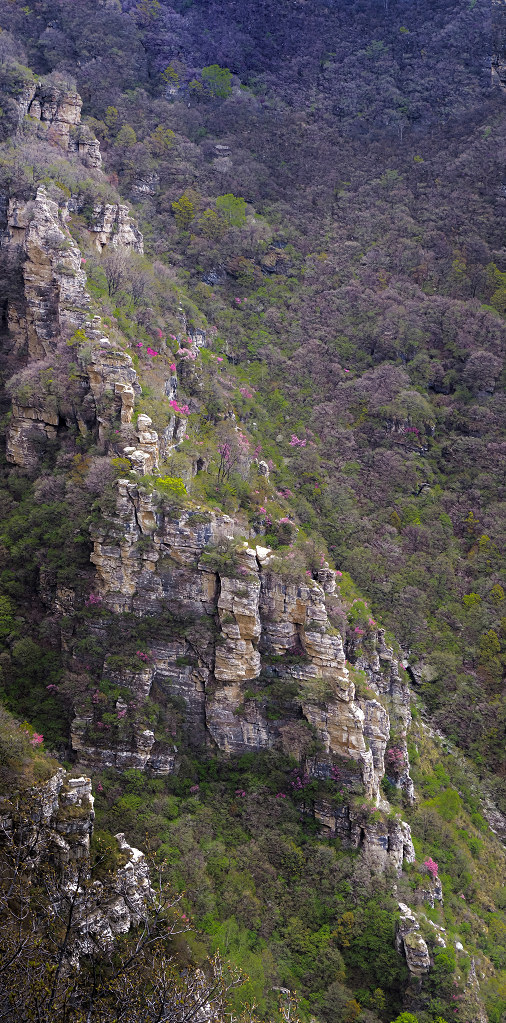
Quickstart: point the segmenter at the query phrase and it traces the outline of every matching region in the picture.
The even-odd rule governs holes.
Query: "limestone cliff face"
[[[88,127],[81,123],[82,100],[78,93],[69,89],[64,80],[58,81],[56,76],[52,76],[48,79],[43,79],[31,89],[23,104],[23,115],[27,114],[30,118],[39,123],[46,133],[47,140],[68,153],[76,153],[85,165],[98,170],[102,164],[99,142]]]
[[[139,415],[135,432],[131,423],[135,398],[141,391],[130,355],[104,334],[99,317],[90,318],[80,251],[68,232],[68,206],[58,207],[41,188],[32,203],[9,203],[5,242],[10,252],[21,251],[22,283],[19,300],[8,307],[8,324],[17,349],[29,363],[32,383],[15,382],[7,451],[10,462],[32,469],[37,461],[37,433],[57,441],[59,429],[75,424],[83,436],[90,432],[106,453],[126,457],[139,478],[119,480],[115,513],[107,510],[93,527],[94,601],[100,612],[88,627],[102,641],[128,618],[149,633],[149,649],[104,655],[100,670],[106,690],[121,693],[105,714],[99,689],[77,702],[71,740],[78,764],[87,769],[134,767],[161,774],[176,770],[181,750],[189,747],[208,754],[217,749],[226,754],[275,749],[294,755],[300,764],[297,785],[314,776],[326,781],[330,797],[312,808],[323,829],[362,851],[373,867],[400,869],[403,857],[414,857],[407,824],[386,817],[389,807],[379,794],[391,729],[384,695],[407,730],[410,705],[392,654],[379,636],[376,653],[366,671],[378,698],[356,700],[340,633],[330,625],[326,602],[335,590],[335,576],[327,565],[300,581],[278,574],[271,551],[238,538],[250,529],[224,515],[193,507],[178,513],[158,494],[143,487],[141,476],[152,472],[184,433],[185,419],[173,416],[160,440],[148,416]],[[32,384],[38,365],[67,349],[57,347],[69,335],[75,336],[72,352],[75,393],[72,401],[48,396]],[[78,627],[73,594],[47,592],[43,599],[67,619],[62,640],[72,670],[79,670]],[[233,569],[209,561],[208,548],[225,537],[238,541]],[[174,395],[178,377],[172,370],[165,391]],[[205,341],[200,335],[194,338],[195,351]]]
[[[217,748],[227,754],[274,748],[297,756],[303,777],[323,777],[338,789],[349,788],[359,799],[357,806],[337,806],[332,799],[314,808],[323,830],[340,836],[346,844],[361,849],[373,869],[401,868],[403,858],[414,859],[409,827],[396,819],[385,822],[385,804],[380,795],[380,784],[385,769],[383,755],[389,736],[389,717],[378,699],[358,703],[345,661],[341,636],[329,626],[323,586],[315,579],[299,582],[287,581],[273,571],[270,551],[242,542],[233,574],[211,571],[204,556],[207,546],[225,536],[238,536],[242,527],[226,516],[208,514],[204,523],[198,509],[173,517],[158,499],[130,481],[119,480],[116,514],[94,529],[93,562],[97,570],[97,589],[103,614],[133,614],[156,624],[148,662],[121,674],[121,683],[129,692],[122,705],[122,738],[111,746],[107,734],[96,732],[100,707],[90,707],[78,715],[73,728],[73,744],[80,764],[89,768],[134,766],[161,774],[176,769],[181,742],[202,750]],[[139,709],[155,694],[170,706],[178,703],[182,717],[171,737],[157,738],[154,731],[139,724]],[[163,629],[163,619],[167,611],[185,629]],[[379,808],[375,819],[360,801],[360,794]]]
[[[142,234],[131,218],[128,207],[122,204],[101,203],[96,205],[93,209],[90,220],[89,231],[90,237],[96,249],[100,252],[109,245],[116,249],[122,249],[142,254],[144,250]]]
[[[15,296],[8,303],[6,315],[7,325],[14,345],[20,356],[28,356],[30,360],[40,359],[54,350],[58,336],[71,333],[84,321],[89,305],[89,297],[85,289],[86,280],[81,254],[68,229],[69,212],[66,204],[59,205],[48,197],[45,187],[40,186],[33,200],[23,201],[12,199],[8,202],[6,222],[1,245],[12,266],[19,268],[21,286]]]

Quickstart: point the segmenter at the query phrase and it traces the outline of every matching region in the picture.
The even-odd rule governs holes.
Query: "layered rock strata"
[[[364,710],[358,703],[345,661],[341,636],[329,626],[323,586],[315,579],[292,582],[273,572],[271,551],[239,543],[234,570],[210,566],[206,550],[222,538],[237,536],[241,527],[226,516],[187,511],[176,519],[168,515],[162,499],[127,480],[119,480],[116,514],[94,530],[94,561],[103,614],[131,614],[153,622],[154,632],[148,663],[122,673],[122,683],[131,695],[125,698],[125,720],[132,702],[136,711],[155,693],[163,700],[184,705],[183,722],[176,739],[156,740],[153,732],[132,723],[130,745],[109,749],[106,736],[98,741],[93,707],[74,723],[73,742],[81,764],[89,766],[135,766],[161,773],[174,769],[180,740],[199,748],[237,754],[253,750],[278,749],[297,756],[303,772],[327,780],[331,789],[346,786],[379,808],[375,820],[364,806],[344,808],[332,798],[314,810],[323,828],[353,847],[362,847],[372,869],[401,868],[403,857],[414,858],[408,826],[395,819],[387,823],[379,786],[384,772],[383,753],[389,733],[388,713],[378,700],[364,701]],[[185,624],[178,636],[155,625],[168,609],[175,620]],[[332,588],[329,572],[325,582]]]
[[[379,698],[356,700],[340,634],[330,624],[325,600],[335,591],[335,575],[325,564],[313,575],[296,581],[277,571],[270,550],[244,542],[236,547],[233,564],[208,558],[208,549],[222,539],[237,540],[245,525],[195,506],[176,516],[161,494],[125,479],[119,481],[116,510],[94,525],[92,562],[98,575],[94,599],[100,603],[101,615],[89,628],[104,643],[109,628],[120,629],[123,615],[150,627],[149,651],[138,650],[122,658],[103,656],[102,677],[106,690],[121,692],[109,714],[118,723],[102,722],[100,694],[78,707],[71,735],[75,754],[83,768],[134,767],[162,774],[176,769],[181,746],[228,754],[274,749],[294,755],[300,766],[297,784],[304,787],[304,777],[318,777],[327,785],[329,797],[312,809],[326,833],[339,835],[345,844],[361,848],[373,869],[400,868],[403,857],[413,858],[408,827],[397,820],[386,821],[388,806],[379,794],[390,730],[385,696],[407,730],[410,706],[393,657],[381,638],[367,674]],[[70,337],[78,367],[78,402],[64,417],[51,403],[24,404],[15,397],[8,441],[8,460],[32,469],[38,456],[33,431],[55,441],[60,428],[74,421],[83,435],[92,430],[104,451],[127,458],[138,476],[155,473],[161,457],[184,436],[185,419],[168,414],[168,427],[160,440],[148,416],[139,415],[135,433],[131,424],[135,400],[140,391],[131,356],[104,334],[99,317],[91,320],[80,253],[67,228],[68,208],[59,208],[41,188],[32,203],[9,203],[5,243],[22,251],[23,288],[20,302],[9,307],[9,327],[18,349],[34,363],[54,356],[59,338]],[[46,594],[56,613],[66,615],[64,647],[78,671],[73,594]],[[195,357],[206,339],[203,331],[193,331],[191,351]],[[163,707],[163,724],[152,726],[150,706]],[[179,367],[195,373],[195,360],[182,352]],[[171,394],[177,393],[176,373],[169,380]],[[346,791],[366,804],[341,797]]]

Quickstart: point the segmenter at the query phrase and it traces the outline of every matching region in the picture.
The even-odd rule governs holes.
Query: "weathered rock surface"
[[[107,246],[141,254],[144,252],[143,235],[131,218],[128,207],[122,204],[115,204],[103,203],[94,207],[90,218],[91,222],[88,231],[98,252],[102,251]]]
[[[43,79],[34,87],[24,112],[32,119],[39,122],[46,131],[48,141],[69,153],[77,153],[86,166],[96,169],[101,168],[102,160],[99,142],[88,127],[81,123],[82,100],[77,92],[72,92],[64,82],[57,82],[52,79]]]
[[[400,917],[396,934],[396,947],[399,952],[404,953],[409,971],[415,977],[420,977],[429,972],[430,966],[430,957],[426,942],[420,932],[420,925],[413,912],[404,903],[399,903]]]
[[[91,881],[90,840],[93,831],[94,813],[90,779],[86,777],[72,778],[61,768],[48,782],[28,793],[21,816],[18,806],[11,806],[7,796],[0,799],[0,844],[12,844],[28,882],[31,874],[47,866],[55,868],[53,899],[59,899],[59,884],[76,888],[76,896],[71,917],[67,918],[71,928],[69,936],[70,946],[77,963],[79,955],[97,948],[109,948],[115,937],[138,925],[145,918],[148,907],[154,900],[147,863],[143,853],[129,845],[122,834],[116,835],[120,865],[103,881]]]
[[[196,621],[194,637],[187,629],[174,650],[174,637],[157,637],[151,651],[151,685],[171,697],[184,700],[194,742],[232,752],[278,748],[301,755],[292,726],[305,727],[320,741],[321,753],[306,764],[306,771],[330,779],[338,761],[351,764],[351,786],[379,805],[379,785],[384,772],[384,752],[389,734],[389,716],[379,700],[365,701],[365,711],[358,705],[345,662],[342,639],[329,625],[323,587],[314,579],[295,584],[273,573],[269,550],[245,546],[240,550],[233,575],[210,571],[201,555],[209,543],[239,530],[229,518],[210,515],[208,522],[192,526],[192,513],[187,512],[177,521],[167,517],[162,502],[126,480],[118,483],[117,515],[95,530],[93,562],[96,566],[103,605],[115,610],[155,616],[168,605],[182,622]],[[323,827],[355,847],[361,846],[373,870],[400,869],[403,859],[414,857],[408,826],[398,822],[377,826],[347,812],[346,819],[328,803],[315,812]],[[269,686],[274,681],[285,684],[290,695],[277,715],[269,711]],[[81,758],[86,745],[86,764],[95,756],[111,762],[106,743],[94,755],[83,737],[76,748]],[[124,677],[139,704],[145,697],[140,676]],[[131,756],[139,755],[132,745]]]
[[[404,666],[394,657],[393,650],[386,644],[384,630],[377,629],[374,654],[358,656],[355,666],[364,670],[370,687],[379,695],[387,698],[396,733],[395,743],[385,755],[386,748],[390,745],[390,727],[386,728],[386,723],[380,723],[381,712],[364,706],[367,720],[367,734],[376,757],[385,758],[386,773],[389,780],[404,792],[405,797],[411,804],[414,800],[414,785],[409,773],[410,769],[407,741],[407,737],[411,721],[410,694]]]
[[[13,198],[8,203],[6,228],[2,240],[2,248],[6,249],[13,266],[18,265],[24,286],[8,304],[6,316],[7,324],[15,347],[21,356],[26,354],[33,360],[42,358],[54,349],[60,334],[71,334],[85,319],[90,301],[86,289],[86,276],[81,264],[81,254],[68,229],[68,211],[65,204],[60,206],[48,197],[45,187],[39,186],[34,200],[22,201]]]
[[[63,767],[43,785],[32,793],[29,800],[30,812],[30,825],[25,819],[21,822],[17,819],[15,807],[10,807],[8,795],[0,798],[0,812],[2,819],[2,835],[16,839],[17,831],[22,824],[22,843],[30,848],[28,862],[30,869],[36,869],[42,861],[50,860],[65,865],[72,861],[76,862],[88,856],[94,818],[93,803],[90,778],[69,778]]]

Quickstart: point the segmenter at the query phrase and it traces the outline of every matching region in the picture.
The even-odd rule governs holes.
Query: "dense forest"
[[[135,482],[108,396],[101,395],[95,434],[79,367],[91,358],[85,330],[63,327],[51,350],[36,353],[19,342],[27,277],[13,242],[0,248],[2,283],[2,422],[0,562],[0,688],[7,715],[0,728],[2,779],[10,784],[18,761],[32,786],[33,741],[11,746],[12,712],[70,770],[76,762],[75,717],[92,716],[85,741],[123,743],[123,717],[179,744],[178,768],[162,776],[104,761],[90,765],[96,795],[95,868],[117,866],[109,835],[119,830],[151,855],[197,927],[177,949],[185,963],[223,954],[245,977],[224,994],[215,1018],[315,1019],[328,1023],[450,1023],[503,1023],[506,1011],[506,924],[502,849],[490,829],[506,834],[506,582],[506,247],[506,128],[501,11],[482,0],[259,0],[246,4],[208,0],[0,0],[0,222],[44,192],[56,209],[65,205],[66,240],[48,239],[63,268],[74,246],[93,312],[136,371],[135,420],[146,415],[160,438],[176,430],[158,470],[145,473],[145,491],[171,515],[227,515],[241,536],[272,552],[274,569],[289,586],[336,572],[337,596],[327,601],[329,628],[342,638],[348,669],[360,698],[369,698],[368,673],[382,634],[411,690],[411,731],[392,724],[381,795],[411,826],[417,859],[397,878],[378,874],[318,827],[318,800],[342,806],[349,780],[340,762],[325,779],[305,768],[320,749],[294,728],[283,748],[203,755],[179,694],[165,701],[154,689],[142,712],[125,695],[125,678],[145,668],[166,631],[182,642],[196,626],[164,605],[158,622],[120,602],[106,614],[90,561],[92,542],[114,515],[118,479]],[[421,906],[425,878],[439,874],[445,899],[425,909],[421,926],[432,964],[423,984],[416,984],[394,942],[399,903]],[[280,721],[297,691],[273,653],[233,714],[266,700],[268,720]],[[12,408],[49,408],[56,426],[34,440],[35,461],[20,468],[4,445]],[[56,110],[78,94],[83,104],[62,151],[30,103]],[[248,572],[232,538],[204,552],[200,562],[227,579]],[[131,226],[127,248],[97,233],[97,211],[122,207]],[[416,796],[409,799],[394,760],[409,755]],[[289,668],[294,673],[308,650],[293,646]],[[102,163],[84,159],[99,140]],[[439,925],[452,937],[443,947],[434,938]]]

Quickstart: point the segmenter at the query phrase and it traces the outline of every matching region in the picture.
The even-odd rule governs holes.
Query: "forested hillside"
[[[92,773],[100,841],[116,830],[153,853],[199,929],[184,954],[198,962],[218,949],[250,976],[232,997],[233,1010],[269,1019],[284,988],[298,993],[300,1017],[332,1023],[415,1021],[501,1022],[506,1008],[503,850],[486,821],[505,834],[506,618],[505,577],[506,132],[502,24],[483,0],[399,0],[240,2],[141,0],[0,0],[0,197],[2,296],[2,452],[0,562],[0,681],[4,704],[67,766]]]

